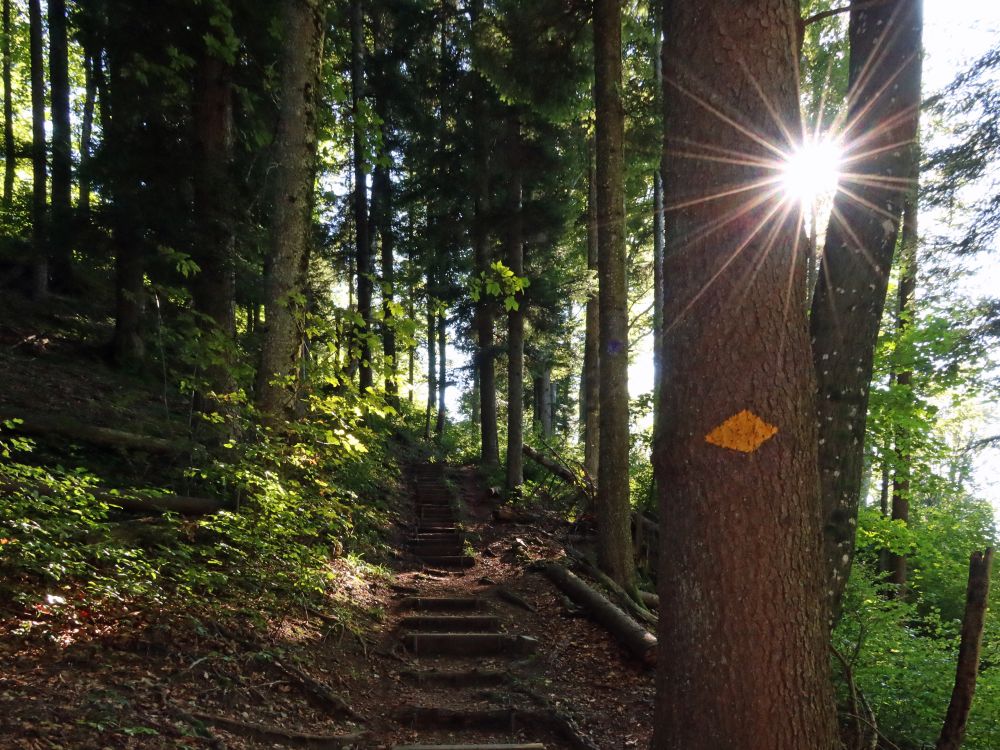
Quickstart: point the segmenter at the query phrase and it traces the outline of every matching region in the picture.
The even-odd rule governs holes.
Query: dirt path
[[[23,616],[0,621],[0,732],[5,746],[21,750],[202,750],[258,750],[289,747],[349,747],[363,750],[477,748],[622,750],[647,746],[652,722],[653,676],[616,644],[608,633],[566,604],[548,580],[531,569],[531,561],[559,557],[566,524],[541,512],[525,523],[500,523],[491,516],[495,506],[474,470],[424,466],[410,472],[410,505],[399,509],[398,553],[391,578],[367,573],[363,563],[345,558],[331,559],[331,600],[326,613],[299,606],[251,620],[252,604],[217,621],[210,612],[130,607],[68,622],[39,612],[26,624]],[[361,732],[365,738],[342,745],[335,741]],[[343,711],[338,696],[351,708]]]
[[[396,577],[395,592],[383,637],[383,652],[395,655],[373,724],[376,746],[396,750],[508,748],[514,750],[610,749],[644,746],[651,725],[652,679],[639,665],[630,662],[605,634],[583,618],[568,617],[565,606],[543,578],[525,571],[529,560],[554,554],[548,532],[541,527],[492,524],[491,506],[472,472],[446,473],[440,465],[428,464],[412,469],[413,503],[411,520],[402,539],[412,556]]]

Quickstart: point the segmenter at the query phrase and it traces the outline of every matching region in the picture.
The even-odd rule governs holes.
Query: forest
[[[0,207],[0,732],[3,746],[28,750],[139,748],[377,748],[391,750],[1000,750],[1000,586],[993,582],[1000,503],[1000,12],[981,0],[430,0],[2,0],[2,203]]]

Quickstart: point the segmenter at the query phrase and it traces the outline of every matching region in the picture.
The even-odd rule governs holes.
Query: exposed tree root
[[[336,693],[326,684],[314,678],[299,668],[274,661],[275,666],[281,671],[297,680],[325,707],[331,709],[336,715],[346,717],[356,721],[366,721],[365,717],[357,713],[341,696]]]

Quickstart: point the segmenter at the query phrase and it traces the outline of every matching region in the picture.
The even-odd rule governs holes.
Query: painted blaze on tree
[[[814,383],[803,294],[805,268],[798,201],[784,199],[774,181],[774,166],[799,131],[795,30],[797,4],[788,0],[749,3],[716,0],[702,3],[667,2],[663,27],[670,30],[664,47],[666,220],[664,366],[659,405],[660,434],[654,451],[663,530],[660,596],[671,605],[661,612],[657,711],[654,746],[658,750],[791,750],[836,748],[838,739],[827,652],[826,618],[821,581],[821,519],[819,507]]]

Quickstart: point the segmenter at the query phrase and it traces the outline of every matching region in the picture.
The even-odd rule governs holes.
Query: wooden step
[[[522,655],[532,653],[537,647],[537,639],[528,636],[490,633],[408,633],[402,635],[403,642],[407,649],[416,655],[478,656],[504,654]]]
[[[469,670],[405,670],[399,673],[400,678],[406,682],[422,686],[465,687],[485,687],[508,684],[511,680],[511,675],[508,671],[476,668]]]
[[[406,543],[411,544],[437,544],[451,542],[463,543],[464,539],[462,535],[457,532],[432,532],[409,535],[406,539]]]
[[[414,554],[421,557],[427,556],[444,557],[451,557],[462,556],[464,553],[464,546],[458,539],[450,542],[439,542],[419,543],[411,544],[410,547]]]
[[[458,616],[436,615],[412,615],[403,618],[400,622],[400,627],[410,630],[429,631],[435,631],[449,633],[459,633],[479,631],[500,631],[500,621],[498,617],[491,615],[462,615]]]
[[[418,523],[414,530],[415,534],[432,533],[460,533],[459,528],[453,523],[427,521]]]
[[[413,745],[396,745],[392,746],[392,750],[545,750],[545,746],[540,743],[496,744],[483,744],[449,744],[445,745],[435,744],[431,745],[427,744]]]
[[[482,608],[483,600],[477,597],[407,597],[401,600],[401,606],[405,609],[412,609],[428,611],[468,611]]]
[[[471,556],[462,554],[458,555],[430,555],[417,552],[417,555],[424,564],[435,567],[444,568],[470,568],[475,566],[475,558]]]

